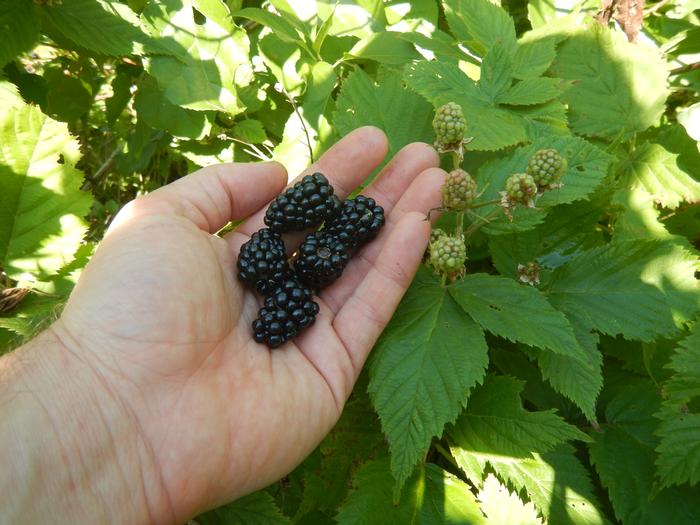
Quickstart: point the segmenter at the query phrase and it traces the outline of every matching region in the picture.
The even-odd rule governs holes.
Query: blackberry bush
[[[264,219],[266,225],[276,232],[299,231],[317,226],[323,222],[338,215],[341,208],[341,202],[334,194],[333,188],[323,174],[319,173],[305,176],[301,180],[278,196],[269,206]]]

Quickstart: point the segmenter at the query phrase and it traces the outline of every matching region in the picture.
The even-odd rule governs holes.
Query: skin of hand
[[[307,456],[335,424],[370,351],[410,283],[426,247],[431,227],[424,214],[440,204],[440,188],[446,174],[437,167],[439,158],[430,146],[416,142],[401,149],[363,193],[384,206],[388,221],[379,236],[354,256],[341,278],[319,295],[320,313],[313,326],[275,351],[253,341],[251,327],[261,300],[236,279],[236,258],[241,245],[262,226],[265,207],[286,185],[287,174],[279,163],[231,164],[208,167],[129,203],[121,210],[79,280],[59,320],[33,342],[0,360],[0,418],[5,414],[0,446],[14,467],[8,472],[31,479],[13,483],[15,513],[23,523],[30,514],[37,523],[49,515],[53,524],[103,516],[113,523],[182,523],[198,513],[268,485],[288,473]],[[328,177],[340,198],[344,198],[378,166],[387,154],[387,140],[380,130],[366,126],[346,135],[301,175],[319,171]],[[240,227],[223,237],[212,235],[230,221],[249,217]],[[286,236],[288,248],[299,242],[301,235]],[[42,439],[40,461],[31,441]],[[51,498],[63,498],[67,503],[50,505]]]

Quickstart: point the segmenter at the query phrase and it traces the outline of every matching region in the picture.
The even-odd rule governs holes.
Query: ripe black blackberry
[[[276,348],[288,340],[298,335],[301,330],[311,325],[319,311],[319,305],[312,300],[313,294],[312,290],[293,276],[291,276],[275,287],[271,294],[266,297],[263,307],[259,310],[258,317],[252,324],[255,342],[267,344],[269,348]]]
[[[294,230],[299,231],[317,226],[321,223],[337,215],[341,208],[341,202],[333,193],[333,188],[323,174],[318,173],[308,175],[278,196],[267,209],[264,221],[266,225],[275,231],[281,233]]]
[[[316,290],[320,290],[335,281],[342,273],[350,258],[350,248],[333,234],[325,231],[320,231],[308,235],[298,249],[298,255],[294,263],[295,272],[301,281]]]
[[[266,294],[272,291],[275,285],[285,279],[291,272],[288,262],[284,243],[280,235],[268,228],[263,228],[252,235],[251,239],[244,244],[241,248],[238,260],[238,276],[240,280],[247,283],[261,294]]]
[[[324,230],[337,238],[350,248],[358,247],[375,237],[385,222],[384,209],[376,203],[374,199],[359,194],[356,198],[344,201],[340,214],[326,225]]]

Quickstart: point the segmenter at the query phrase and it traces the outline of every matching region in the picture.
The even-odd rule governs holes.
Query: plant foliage
[[[377,344],[338,424],[308,459],[279,483],[195,518],[198,524],[512,524],[516,525],[700,523],[700,291],[697,278],[700,241],[699,49],[700,20],[697,1],[649,2],[642,17],[630,17],[627,1],[554,4],[541,1],[454,0],[309,2],[226,0],[0,0],[0,346],[8,352],[54,320],[114,213],[133,197],[157,188],[203,165],[277,159],[294,174],[341,136],[363,125],[376,125],[388,135],[390,156],[414,141],[435,142],[432,120],[438,107],[452,101],[461,107],[468,125],[463,144],[442,156],[442,168],[469,170],[478,186],[478,197],[466,212],[445,212],[437,225],[466,242],[467,260],[462,270],[445,276],[435,272],[428,256]],[[514,201],[504,190],[511,175],[526,172],[534,153],[553,148],[567,163],[558,179],[527,203]]]

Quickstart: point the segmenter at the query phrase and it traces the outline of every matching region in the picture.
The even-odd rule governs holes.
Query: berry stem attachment
[[[461,165],[462,160],[463,160],[461,152],[452,151],[450,156],[451,156],[453,167],[453,169],[459,169]]]
[[[457,212],[456,215],[455,235],[463,235],[464,227],[464,212]]]

